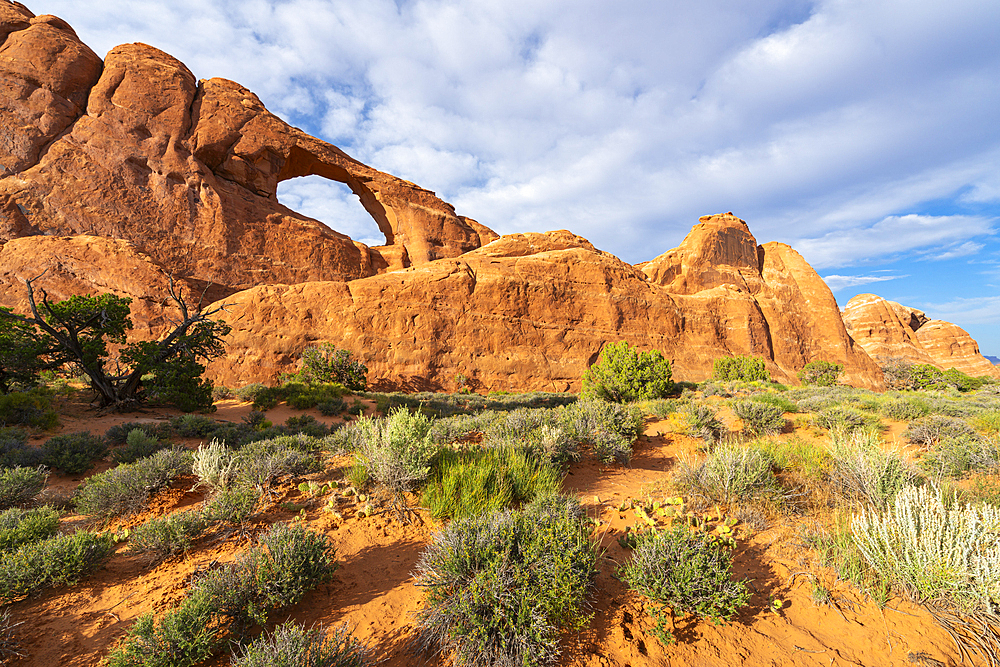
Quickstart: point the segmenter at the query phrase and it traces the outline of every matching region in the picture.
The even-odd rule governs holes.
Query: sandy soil
[[[799,531],[810,520],[799,517],[772,517],[761,530],[742,524],[736,525],[735,575],[748,578],[754,594],[749,605],[733,622],[717,626],[705,621],[679,618],[673,630],[678,643],[665,648],[652,633],[653,625],[640,600],[615,577],[615,568],[629,557],[617,539],[641,522],[633,511],[619,509],[633,499],[642,500],[660,492],[680,455],[697,456],[699,441],[667,432],[666,423],[651,420],[637,443],[630,468],[610,467],[586,460],[570,468],[564,489],[578,495],[591,517],[601,521],[593,530],[604,549],[592,602],[595,619],[587,630],[564,638],[562,665],[637,667],[641,666],[818,665],[959,665],[955,644],[923,608],[894,598],[883,610],[828,570],[814,566],[812,553],[802,542]],[[307,499],[296,488],[301,479],[291,479],[276,486],[265,501],[263,514],[244,531],[217,531],[197,541],[190,552],[154,566],[120,546],[105,567],[72,587],[46,591],[10,606],[15,620],[25,622],[20,631],[26,656],[14,665],[97,665],[141,613],[166,611],[181,600],[193,576],[217,563],[230,561],[272,522],[296,520],[328,535],[337,552],[338,568],[331,581],[310,592],[298,605],[274,615],[275,623],[293,619],[307,623],[349,624],[388,666],[447,664],[440,656],[416,655],[410,649],[414,614],[422,600],[411,574],[421,551],[435,529],[433,520],[418,511],[407,524],[389,510],[367,518],[358,515],[356,499],[342,498],[339,517],[323,509],[327,499]],[[191,490],[194,480],[185,477],[155,497],[148,511],[111,526],[114,530],[140,524],[151,517],[197,506],[205,499],[201,490]],[[79,408],[63,419],[62,433],[83,430],[102,433],[115,422],[169,419],[171,411],[97,417]],[[250,408],[245,404],[224,400],[213,418],[237,422]],[[321,482],[342,480],[347,459],[330,458],[325,472],[307,477]],[[81,478],[53,476],[49,493],[66,496]],[[832,604],[816,604],[811,597],[814,577],[832,592]],[[274,424],[304,412],[281,407],[267,413]],[[893,425],[886,438],[898,437],[899,425]],[[66,517],[67,525],[82,523],[82,517]],[[228,656],[208,664],[228,665]],[[325,422],[335,421],[306,410]]]

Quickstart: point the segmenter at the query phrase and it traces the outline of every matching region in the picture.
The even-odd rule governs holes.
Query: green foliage
[[[12,309],[0,306],[0,394],[7,394],[16,390],[29,389],[37,384],[39,373],[49,366],[43,358],[53,343],[48,337],[37,336],[33,326],[19,318],[15,317]],[[4,421],[0,411],[0,422]]]
[[[960,477],[969,472],[991,473],[1000,468],[1000,441],[996,437],[992,438],[964,435],[941,437],[920,459],[920,465],[923,470],[939,479],[943,477],[955,478]]]
[[[750,382],[759,381],[766,382],[770,381],[770,376],[766,368],[765,362],[762,357],[744,356],[722,357],[713,361],[713,379],[721,381],[733,381]]]
[[[821,482],[825,480],[832,466],[832,459],[826,448],[797,437],[785,439],[771,439],[761,440],[756,443],[771,459],[778,468],[785,471],[795,472],[813,482]]]
[[[108,667],[186,667],[204,661],[233,641],[242,638],[253,625],[265,625],[273,608],[298,603],[305,591],[328,579],[334,568],[332,560],[334,553],[325,536],[297,527],[275,524],[261,538],[260,545],[253,548],[236,561],[210,571],[200,577],[180,606],[170,611],[157,623],[152,614],[140,617],[124,640],[107,658]]]
[[[42,466],[36,467],[16,467],[0,470],[0,510],[27,503],[34,499],[44,488],[47,476],[46,469]]]
[[[125,445],[131,432],[135,430],[140,430],[150,437],[157,438],[166,438],[175,434],[173,427],[168,423],[155,423],[130,421],[111,426],[105,433],[104,437],[108,444],[114,446],[121,445]]]
[[[556,496],[534,501],[522,511],[501,511],[454,521],[435,535],[417,563],[417,583],[425,592],[425,605],[418,615],[422,647],[449,653],[458,666],[489,666],[516,665],[526,667],[553,664],[558,656],[559,632],[584,628],[590,617],[585,599],[592,586],[598,554],[579,518],[582,513],[575,500]]]
[[[619,574],[631,588],[648,599],[654,616],[662,618],[668,606],[673,613],[693,614],[718,623],[729,620],[749,602],[751,594],[745,582],[732,580],[732,559],[730,550],[716,538],[691,532],[687,526],[680,525],[670,530],[653,530],[639,534],[632,559],[619,569]]]
[[[529,502],[535,498],[557,493],[561,485],[561,475],[550,465],[524,450],[509,448],[488,448],[462,451],[443,450],[435,461],[432,472],[423,491],[422,505],[429,508],[433,517],[437,519],[451,518],[459,519],[508,508],[513,505]]]
[[[499,393],[495,392],[485,396],[474,394],[449,394],[426,392],[412,394],[396,393],[362,393],[361,397],[375,400],[378,413],[387,414],[394,408],[403,407],[437,417],[474,414],[484,411],[505,412],[525,408],[536,409],[557,407],[571,404],[577,401],[577,395],[566,393],[534,392],[518,394]]]
[[[673,391],[671,363],[657,350],[642,352],[632,347],[625,341],[607,344],[600,354],[598,361],[584,373],[582,381],[582,397],[596,398],[617,403],[656,399],[664,397]]]
[[[877,430],[882,428],[882,424],[878,416],[863,411],[846,405],[834,405],[819,411],[814,418],[814,423],[821,427],[832,431]]]
[[[6,394],[0,394],[0,426],[19,425],[47,429],[55,427],[58,423],[58,417],[56,413],[51,407],[51,392],[42,386],[23,391]]]
[[[366,389],[368,368],[358,361],[351,359],[351,352],[340,349],[329,343],[315,347],[309,347],[303,350],[301,358],[302,364],[296,377],[301,381],[308,384],[325,383],[338,383],[353,391],[362,391]]]
[[[815,360],[806,364],[797,374],[798,379],[805,385],[830,386],[836,385],[839,377],[843,369],[843,365],[820,360]]]
[[[0,513],[0,552],[7,552],[26,544],[34,543],[53,536],[58,528],[60,513],[54,508],[46,506],[30,509],[11,508]]]
[[[341,398],[339,397],[318,403],[317,408],[322,415],[327,416],[335,416],[343,412],[346,408],[346,402]]]
[[[44,588],[75,584],[80,578],[94,569],[110,556],[114,546],[110,536],[100,536],[82,530],[71,535],[62,535],[23,545],[0,558],[0,603],[7,604]]]
[[[888,397],[883,400],[880,406],[879,411],[882,416],[898,421],[911,421],[929,415],[932,409],[930,404],[925,400],[919,397],[910,397],[901,396],[897,397]]]
[[[624,465],[629,462],[632,450],[632,444],[641,432],[643,423],[642,411],[638,406],[619,404],[596,399],[579,401],[561,408],[556,412],[556,420],[569,436],[579,443],[590,442],[594,456],[607,463],[616,461]]]
[[[318,422],[314,416],[310,415],[290,416],[286,421],[285,425],[288,430],[293,433],[302,433],[317,438],[325,436],[329,433],[329,429],[325,424]]]
[[[430,461],[438,451],[430,436],[431,420],[422,414],[412,413],[405,409],[395,409],[388,417],[381,419],[362,417],[357,421],[357,428],[360,435],[356,457],[365,467],[373,480],[392,489],[400,491],[411,488],[426,479],[430,471]]]
[[[784,413],[799,413],[799,407],[796,403],[784,395],[777,393],[766,392],[768,393],[755,393],[749,396],[748,399],[754,401],[778,407]]]
[[[981,432],[987,434],[1000,434],[1000,410],[994,409],[995,410],[986,411],[975,415],[969,420],[974,427]]]
[[[691,434],[702,439],[707,445],[713,445],[718,441],[725,430],[724,426],[717,416],[717,411],[705,403],[692,400],[685,407],[683,412],[687,418]]]
[[[908,426],[903,436],[908,442],[928,448],[945,438],[969,437],[973,438],[977,437],[975,430],[966,422],[960,419],[938,415],[932,415],[914,420]]]
[[[953,501],[947,504],[940,490],[929,486],[917,487],[909,486],[901,491],[885,509],[863,509],[852,521],[851,527],[854,540],[866,563],[885,582],[920,600],[946,601],[968,611],[985,611],[995,613],[1000,603],[1000,579],[995,575],[1000,568],[1000,536],[995,529],[1000,523],[1000,508],[986,504],[971,506]]]
[[[28,434],[25,430],[13,427],[2,427],[0,431],[0,469],[14,467],[36,467],[42,463],[43,455],[39,449],[28,446]]]
[[[774,498],[780,495],[780,487],[772,470],[772,460],[765,450],[754,444],[743,446],[730,443],[724,443],[717,446],[699,464],[683,457],[679,460],[672,479],[676,487],[689,494],[699,494],[715,502],[733,504],[751,501],[760,498]]]
[[[223,488],[205,506],[202,513],[203,518],[207,521],[228,523],[234,525],[241,525],[247,522],[254,515],[260,499],[260,494],[252,488],[243,487],[239,488]]]
[[[108,446],[102,437],[93,435],[85,431],[75,433],[53,436],[42,445],[43,461],[46,465],[62,470],[65,474],[77,474],[85,472],[90,469],[95,461],[104,457],[108,451]]]
[[[219,425],[212,419],[203,415],[188,414],[175,417],[170,420],[170,426],[177,435],[181,437],[207,437],[213,434]]]
[[[192,454],[183,448],[161,449],[151,456],[130,463],[126,463],[87,478],[79,487],[74,498],[74,504],[78,512],[96,519],[104,520],[142,511],[151,495],[181,475],[190,474],[192,470]]]
[[[129,539],[129,552],[145,554],[157,562],[173,554],[184,552],[190,548],[191,541],[205,529],[206,521],[199,512],[187,511],[152,519],[132,530]]]
[[[877,431],[855,431],[848,432],[831,431],[831,453],[833,464],[831,471],[831,482],[841,496],[851,501],[881,508],[887,506],[898,492],[913,482],[918,477],[915,469],[895,451],[885,450]]]
[[[735,400],[731,405],[733,413],[743,421],[743,430],[752,436],[774,435],[782,431],[785,426],[785,421],[782,408],[777,406],[749,399]]]
[[[142,458],[150,456],[161,449],[168,448],[168,444],[162,443],[154,436],[148,434],[144,430],[136,428],[128,433],[125,446],[113,452],[112,457],[117,463],[132,463]]]
[[[290,621],[275,628],[273,633],[264,635],[241,649],[238,656],[234,655],[231,663],[232,667],[365,667],[374,664],[366,645],[352,636],[346,625],[338,626],[328,633],[322,625],[307,628],[303,625]]]

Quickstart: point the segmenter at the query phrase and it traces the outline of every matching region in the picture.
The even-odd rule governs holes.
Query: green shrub
[[[787,397],[781,394],[767,392],[769,393],[755,393],[750,396],[748,400],[754,401],[774,406],[780,408],[783,413],[799,413],[799,407],[796,403]]]
[[[299,439],[294,437],[285,437],[251,442],[241,448],[237,455],[236,470],[238,482],[252,485],[263,492],[274,480],[284,475],[299,475],[318,470],[319,466],[315,456],[302,450]]]
[[[11,508],[0,513],[0,552],[7,552],[17,548],[24,544],[36,542],[51,537],[58,529],[60,513],[54,508],[47,506],[30,509]]]
[[[252,383],[233,390],[236,397],[243,401],[256,402],[257,395],[262,391],[268,389],[268,387],[261,383]]]
[[[583,376],[581,398],[596,398],[617,403],[662,398],[673,391],[672,370],[669,361],[665,359],[659,351],[642,352],[634,348],[624,341],[610,343],[601,350],[598,361],[585,371]]]
[[[14,392],[7,394],[0,394],[0,426],[20,425],[45,429],[49,429],[58,425],[58,416],[51,406],[52,391],[40,387],[21,392]]]
[[[286,421],[285,425],[290,433],[299,433],[318,438],[324,437],[330,433],[329,429],[325,424],[318,422],[314,416],[310,415],[290,416]]]
[[[47,477],[46,469],[42,466],[32,468],[22,467],[7,468],[0,471],[0,510],[27,503],[33,500],[44,488]]]
[[[976,472],[991,473],[1000,468],[1000,442],[995,438],[987,438],[965,435],[942,437],[921,458],[920,465],[925,472],[938,478],[945,477],[957,478],[968,472]]]
[[[898,421],[911,421],[931,414],[931,406],[926,400],[916,397],[896,397],[884,399],[880,407],[879,411],[882,416]]]
[[[595,457],[609,463],[616,461],[624,465],[629,462],[632,450],[632,444],[642,430],[643,418],[641,409],[633,405],[623,405],[600,400],[582,400],[573,404],[562,407],[556,413],[557,420],[569,436],[580,443],[589,442]]]
[[[985,611],[995,613],[1000,602],[1000,579],[995,575],[1000,569],[1000,534],[995,530],[1000,524],[1000,508],[987,504],[975,506],[953,502],[946,504],[942,492],[927,485],[920,487],[908,486],[897,494],[892,504],[883,509],[864,509],[852,519],[851,529],[854,540],[865,561],[883,581],[921,600],[947,601],[969,611]]]
[[[362,391],[366,389],[368,368],[358,361],[352,360],[350,351],[339,349],[331,344],[324,344],[317,347],[309,347],[303,350],[301,358],[302,364],[296,377],[301,381],[309,384],[324,383],[339,383],[351,390]]]
[[[28,433],[23,429],[12,427],[0,428],[0,468],[23,467],[36,467],[42,464],[43,455],[40,450],[28,445]]]
[[[829,430],[847,431],[881,429],[882,423],[878,417],[853,407],[842,405],[835,405],[821,410],[814,416],[814,424]]]
[[[343,398],[337,398],[321,402],[317,404],[317,408],[322,415],[327,416],[335,416],[341,414],[347,407],[346,403]]]
[[[752,436],[774,435],[782,431],[785,426],[785,421],[782,408],[777,406],[748,399],[734,401],[731,406],[733,413],[743,421],[743,430]]]
[[[759,381],[766,382],[770,381],[770,376],[766,368],[765,360],[761,357],[745,356],[723,357],[713,361],[713,379],[721,381],[731,381],[750,382]]]
[[[150,437],[157,438],[167,438],[174,434],[173,429],[169,423],[156,424],[145,422],[138,422],[132,421],[112,426],[105,433],[105,439],[111,446],[126,445],[129,434],[134,430],[140,430]]]
[[[104,472],[87,478],[79,487],[74,498],[75,507],[80,513],[96,519],[104,520],[142,511],[151,495],[166,486],[177,477],[191,473],[192,457],[190,452],[182,448],[161,449],[153,455],[139,460],[133,463],[121,464]]]
[[[252,488],[239,488],[232,487],[221,489],[205,506],[202,512],[202,517],[209,522],[221,522],[236,525],[241,525],[247,522],[254,514],[260,499],[260,494]]]
[[[795,472],[812,481],[819,482],[825,479],[832,465],[832,459],[826,448],[800,438],[794,437],[787,439],[771,439],[761,440],[756,443],[771,459],[776,467],[782,470]]]
[[[191,542],[205,529],[205,519],[197,512],[187,511],[152,519],[132,530],[129,539],[129,551],[145,554],[155,561],[161,560],[173,554],[185,552],[190,548]]]
[[[592,586],[598,553],[580,519],[582,511],[574,499],[551,497],[529,504],[523,511],[501,511],[454,521],[435,535],[416,565],[417,583],[425,592],[425,605],[418,616],[422,647],[450,654],[455,665],[516,665],[527,667],[554,663],[559,653],[559,632],[584,628],[590,617],[585,599]]]
[[[685,406],[684,410],[690,429],[690,433],[696,437],[700,437],[704,442],[710,446],[718,442],[725,429],[724,425],[717,417],[717,412],[707,404],[695,401],[691,401]]]
[[[203,415],[186,414],[171,418],[170,423],[171,427],[178,436],[183,437],[206,437],[212,435],[218,426],[216,422],[210,418]]]
[[[84,431],[69,434],[53,436],[42,445],[43,461],[46,465],[62,470],[65,474],[77,474],[85,472],[90,469],[95,461],[105,456],[109,449],[103,438]]]
[[[772,470],[772,460],[763,449],[755,445],[741,446],[729,443],[724,443],[715,447],[700,464],[683,457],[679,460],[672,479],[675,486],[688,494],[699,494],[715,502],[733,504],[750,501],[759,498],[773,498],[780,495],[780,488]]]
[[[531,432],[528,437],[529,448],[551,464],[558,466],[563,466],[580,459],[580,454],[578,450],[578,443],[564,428],[544,424]]]
[[[896,452],[883,449],[881,438],[873,431],[855,431],[847,433],[835,431],[831,433],[831,453],[833,464],[831,471],[831,481],[840,495],[850,500],[876,507],[885,507],[898,492],[913,482],[917,476],[915,469]]]
[[[978,430],[986,434],[1000,434],[1000,410],[993,410],[987,411],[974,415],[970,420],[971,424]]]
[[[106,659],[108,667],[188,667],[205,660],[234,640],[240,640],[253,625],[265,625],[273,608],[297,603],[305,591],[328,579],[334,569],[333,552],[324,535],[313,533],[303,528],[275,524],[262,537],[259,544],[236,561],[200,576],[181,605],[168,613],[157,623],[151,613],[139,618],[123,641]]]
[[[282,388],[287,404],[297,409],[303,410],[318,406],[321,403],[327,403],[341,399],[347,390],[342,384],[336,383],[313,385],[307,385],[299,383],[289,383]]]
[[[666,608],[672,613],[692,614],[718,622],[727,621],[748,603],[751,594],[745,582],[732,580],[732,552],[716,538],[691,532],[686,526],[677,526],[670,530],[639,532],[633,558],[619,569],[619,574],[633,590],[646,597],[651,603],[650,611],[657,620],[657,627],[668,640],[673,639],[664,624]]]
[[[130,431],[127,437],[125,446],[113,452],[112,457],[117,463],[132,463],[138,460],[152,455],[162,449],[170,446],[160,442],[156,437],[149,435],[146,431],[137,428]]]
[[[231,663],[232,667],[365,667],[374,664],[367,646],[352,636],[346,625],[338,626],[328,633],[322,625],[307,628],[303,625],[289,621],[277,627],[270,635],[266,633],[252,643],[241,648],[238,656],[234,655]]]
[[[94,569],[110,556],[114,546],[110,536],[100,536],[84,531],[80,531],[71,535],[63,535],[24,545],[0,558],[0,603],[7,604],[44,588],[74,584],[83,576]]]
[[[424,480],[430,472],[430,463],[437,450],[430,437],[431,420],[422,414],[410,412],[404,408],[392,410],[389,416],[383,419],[365,417],[358,419],[357,428],[359,432],[357,460],[363,464],[374,481],[397,491],[405,490]]]
[[[938,415],[932,415],[911,421],[903,435],[911,443],[920,445],[926,448],[930,448],[936,443],[945,438],[969,437],[973,438],[978,437],[974,429],[966,422],[960,419]]]
[[[561,475],[552,467],[526,451],[509,448],[487,448],[463,451],[443,450],[437,459],[423,492],[422,505],[429,508],[435,519],[452,518],[459,519],[508,508],[513,505],[528,502],[536,497],[555,494],[561,486]]]
[[[837,384],[840,375],[843,369],[843,365],[820,360],[815,360],[808,363],[798,372],[797,377],[804,385],[833,386]]]

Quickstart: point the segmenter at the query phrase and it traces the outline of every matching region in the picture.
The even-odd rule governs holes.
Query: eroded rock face
[[[93,235],[131,241],[135,247],[175,273],[224,285],[232,291],[259,284],[352,279],[461,254],[497,237],[490,229],[456,214],[453,208],[429,191],[358,162],[335,147],[291,127],[267,111],[256,96],[236,83],[220,79],[199,82],[179,60],[145,44],[125,44],[110,51],[103,65],[64,22],[54,17],[33,17],[25,8],[0,2],[0,86],[0,125],[5,131],[0,142],[0,242],[29,235]],[[281,205],[275,196],[278,182],[314,173],[349,185],[388,239],[385,246],[373,249]]]
[[[649,279],[643,269],[625,263],[567,231],[505,236],[473,252],[406,270],[343,283],[324,282],[285,286],[264,286],[232,295],[225,319],[234,328],[228,356],[208,368],[224,384],[239,384],[289,371],[304,346],[328,341],[351,351],[369,366],[370,376],[384,389],[454,389],[456,373],[469,378],[474,389],[576,391],[583,372],[607,343],[624,339],[643,349],[658,349],[673,361],[676,380],[702,380],[710,376],[713,359],[730,354],[757,354],[765,357],[775,379],[794,383],[794,373],[814,357],[846,364],[846,379],[861,386],[881,388],[881,371],[847,336],[832,294],[799,255],[783,244],[767,244],[752,254],[760,257],[763,269],[748,273],[743,288],[728,282],[698,289],[694,279],[701,268],[710,276],[738,273],[750,267],[721,264],[699,265],[686,251],[672,254],[683,267],[671,275],[684,278],[685,293],[677,294]],[[724,234],[733,226],[746,224],[735,219],[711,221]],[[685,249],[702,249],[689,236]],[[708,233],[701,237],[711,245],[717,241]]]
[[[852,336],[875,359],[902,358],[913,363],[930,364],[942,369],[954,368],[974,377],[981,376],[1000,377],[1000,370],[981,354],[975,340],[965,331],[954,324],[940,320],[931,320],[921,311],[882,298],[873,294],[860,294],[848,301],[843,312],[843,319]]]

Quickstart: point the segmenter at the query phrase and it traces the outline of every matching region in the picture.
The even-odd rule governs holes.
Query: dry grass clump
[[[753,443],[745,446],[733,443],[724,443],[717,446],[700,462],[695,462],[685,456],[679,460],[672,480],[674,485],[684,493],[699,496],[712,502],[728,504],[738,504],[760,499],[775,499],[781,496],[780,485],[772,470],[773,460],[764,449]]]

